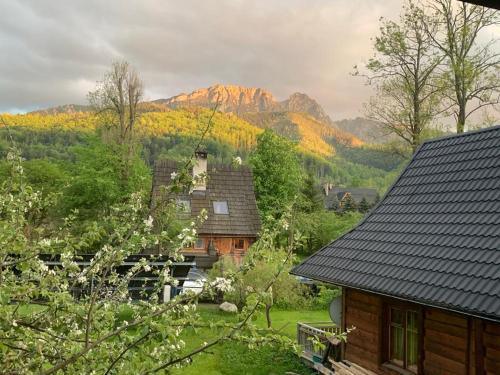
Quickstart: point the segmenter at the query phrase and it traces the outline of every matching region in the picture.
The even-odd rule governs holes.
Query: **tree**
[[[287,206],[292,205],[299,194],[302,182],[302,170],[296,152],[296,145],[288,140],[277,135],[272,130],[267,130],[258,136],[257,141],[257,146],[250,155],[249,162],[253,170],[255,189],[258,206],[263,216],[272,215],[279,216]]]
[[[500,12],[486,7],[448,0],[434,0],[427,2],[434,12],[433,24],[425,24],[428,36],[439,50],[446,56],[448,68],[443,81],[450,82],[445,96],[454,107],[453,111],[456,121],[456,129],[458,134],[464,131],[467,119],[480,108],[493,106],[500,102],[500,53],[494,51],[499,38],[493,38],[486,42],[481,43],[483,33],[489,26],[498,25],[500,18]]]
[[[89,92],[88,97],[90,103],[99,115],[104,115],[104,119],[108,127],[116,129],[119,143],[123,143],[131,140],[135,125],[139,116],[139,105],[143,96],[143,84],[136,70],[126,61],[119,61],[113,63],[110,71],[106,73],[103,80],[98,83],[95,91]]]
[[[290,211],[283,213],[281,219],[271,221],[263,231],[260,238],[250,249],[239,272],[234,269],[235,265],[228,259],[223,258],[216,263],[211,275],[216,278],[220,276],[233,279],[233,289],[224,294],[224,299],[234,303],[239,306],[246,305],[257,305],[264,310],[268,328],[272,327],[271,310],[273,306],[278,305],[285,307],[296,307],[305,303],[305,297],[306,292],[294,276],[289,273],[293,265],[293,247],[301,241],[297,234],[291,243],[284,245],[279,240],[276,230],[280,231],[280,227],[289,232]],[[273,279],[272,288],[267,287]]]
[[[301,190],[302,196],[302,201],[301,205],[300,210],[307,213],[311,213],[323,209],[324,205],[320,189],[317,184],[312,171],[310,169],[305,176],[303,182],[303,186]]]
[[[82,217],[89,217],[94,221],[98,212],[105,211],[114,204],[124,200],[134,192],[139,191],[147,191],[151,185],[150,171],[140,157],[136,154],[129,162],[127,179],[123,179],[121,174],[122,162],[120,155],[114,152],[114,148],[102,142],[97,137],[89,137],[85,146],[78,146],[70,148],[74,154],[75,163],[71,168],[72,177],[66,187],[62,189],[63,195],[61,203],[66,213],[70,212],[74,209],[78,209]]]
[[[120,158],[121,162],[120,172],[124,181],[129,178],[129,169],[131,164],[139,151],[134,138],[134,132],[136,124],[140,115],[139,107],[143,96],[143,84],[136,70],[126,61],[113,62],[110,72],[106,73],[103,80],[98,83],[96,89],[88,94],[88,98],[91,105],[95,110],[98,120],[101,124],[101,133],[103,138]]]
[[[176,285],[171,270],[172,262],[183,260],[180,250],[196,237],[196,223],[189,224],[173,235],[159,227],[153,216],[170,212],[174,207],[170,199],[163,205],[156,205],[154,212],[147,206],[144,195],[135,193],[102,215],[102,223],[95,222],[87,226],[87,231],[76,236],[70,230],[76,217],[69,215],[55,234],[43,225],[45,213],[52,201],[26,184],[20,154],[13,149],[7,157],[10,169],[8,178],[0,184],[0,332],[0,355],[3,372],[15,374],[96,373],[108,374],[125,373],[156,373],[175,366],[187,365],[193,356],[227,340],[239,340],[249,344],[278,342],[287,347],[293,343],[270,331],[263,334],[252,324],[252,318],[285,268],[279,265],[263,287],[257,291],[251,304],[246,305],[235,324],[214,323],[210,326],[222,328],[220,337],[194,348],[186,348],[180,336],[185,328],[206,326],[194,308],[199,296],[192,293],[182,294],[165,303],[160,303],[159,296],[165,285]],[[154,274],[157,279],[152,286],[153,292],[138,303],[131,303],[128,286],[133,277],[145,272]],[[161,252],[170,256],[170,260],[159,264],[155,256],[144,257],[124,274],[117,273],[129,255],[142,254],[148,248],[161,248]],[[231,288],[231,280],[219,279],[205,285],[204,292],[212,294],[217,290],[226,291]],[[282,224],[265,232],[261,238],[269,244],[286,225]],[[94,248],[97,243],[98,249],[87,264],[77,264],[80,254]],[[58,256],[62,266],[51,266],[44,261],[42,254]],[[165,195],[182,188],[175,183],[165,189]],[[77,298],[72,292],[76,287],[89,291]],[[288,249],[287,258],[292,255],[293,243]]]
[[[295,225],[297,229],[301,232],[304,239],[301,243],[298,251],[303,254],[307,255],[315,252],[332,241],[336,239],[356,225],[363,216],[357,211],[347,212],[340,214],[336,212],[324,210],[305,215],[299,215]]]
[[[368,84],[375,85],[376,96],[372,97],[366,108],[367,115],[370,119],[380,122],[385,129],[394,134],[409,144],[414,151],[422,141],[422,133],[442,110],[439,101],[442,89],[438,79],[437,68],[442,62],[443,57],[438,54],[430,36],[425,31],[428,21],[422,9],[415,5],[411,0],[404,7],[399,23],[392,21],[383,20],[380,29],[380,35],[376,37],[374,45],[375,55],[366,65],[367,73],[360,73],[355,66],[355,75],[361,75],[367,78]]]
[[[359,204],[359,206],[358,208],[361,213],[367,213],[370,209],[371,208],[369,203],[368,202],[365,197],[363,197]]]

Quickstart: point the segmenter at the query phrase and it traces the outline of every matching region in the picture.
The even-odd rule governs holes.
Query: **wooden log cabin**
[[[223,255],[232,257],[236,263],[240,262],[250,246],[257,238],[261,225],[254,192],[252,171],[247,166],[215,165],[209,165],[207,158],[207,153],[203,151],[197,151],[195,157],[195,163],[191,171],[193,177],[200,176],[206,177],[198,182],[191,192],[186,192],[175,195],[179,208],[179,219],[194,220],[204,208],[208,212],[208,217],[198,229],[198,237],[189,248],[182,250],[185,255],[194,256],[197,267],[201,269],[207,269]],[[168,186],[180,167],[175,161],[163,160],[155,162],[153,181],[153,200],[160,196],[160,190],[162,186]]]
[[[500,375],[500,126],[426,142],[417,150],[409,164],[382,200],[355,228],[319,251],[291,271],[295,274],[343,287],[341,324],[343,329],[354,326],[343,349],[343,360],[377,374],[478,375]]]

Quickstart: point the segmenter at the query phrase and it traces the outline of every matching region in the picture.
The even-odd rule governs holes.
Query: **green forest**
[[[234,115],[197,108],[142,113],[138,119],[134,133],[134,158],[127,166],[129,178],[123,179],[120,171],[123,163],[117,145],[106,141],[106,128],[101,119],[90,112],[47,114],[1,115],[4,126],[0,127],[0,175],[3,181],[9,172],[5,159],[8,150],[13,146],[19,149],[23,158],[26,179],[36,189],[56,197],[49,213],[50,221],[56,223],[77,209],[82,227],[99,216],[102,210],[120,202],[135,191],[149,192],[151,188],[152,168],[156,160],[169,159],[180,161],[191,157],[198,142],[203,137],[202,147],[209,153],[209,162],[230,164],[236,156],[252,166],[256,177],[256,189],[259,193],[258,176],[264,174],[263,180],[278,179],[274,195],[288,180],[293,185],[285,200],[273,203],[265,202],[266,194],[258,194],[259,206],[265,218],[267,204],[283,207],[296,201],[295,207],[297,225],[303,228],[308,239],[302,246],[302,252],[310,253],[336,237],[356,223],[362,215],[357,212],[335,213],[324,210],[320,185],[327,182],[346,187],[374,187],[382,195],[400,170],[405,160],[387,152],[382,146],[373,146],[361,143],[354,145],[335,137],[336,131],[325,131],[325,125],[312,124],[320,129],[319,134],[314,128],[301,132],[306,141],[291,137],[267,123],[261,128]],[[331,156],[313,152],[313,145],[307,149],[306,145],[320,136],[331,151]],[[268,155],[268,159],[259,165],[256,160],[271,150],[279,154]],[[289,123],[291,127],[309,125],[315,121],[310,119],[304,124]],[[306,114],[294,118],[304,119]]]

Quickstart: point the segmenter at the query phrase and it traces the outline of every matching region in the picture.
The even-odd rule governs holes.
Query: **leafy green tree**
[[[457,3],[451,0],[431,0],[426,3],[435,14],[431,23],[425,23],[428,36],[434,44],[446,57],[446,62],[448,66],[444,79],[448,83],[445,97],[452,105],[456,123],[457,134],[464,132],[466,122],[470,115],[480,109],[495,106],[500,102],[500,55],[497,51],[498,37],[487,38],[486,31],[500,24],[500,12],[480,5],[473,5],[462,2]]]
[[[323,209],[324,205],[320,188],[315,179],[313,172],[309,170],[305,177],[303,182],[302,193],[302,202],[300,210],[304,212],[309,213]]]
[[[444,110],[439,106],[443,88],[440,83],[437,69],[443,61],[443,56],[438,53],[430,35],[426,31],[426,25],[430,25],[421,7],[409,0],[403,8],[403,13],[399,22],[383,20],[380,29],[380,33],[375,39],[374,47],[375,55],[366,66],[367,73],[360,73],[355,66],[355,73],[366,77],[369,84],[375,85],[376,96],[372,97],[367,107],[367,114],[370,119],[380,122],[385,129],[407,143],[415,151],[422,140],[422,133],[439,113]]]
[[[363,216],[358,212],[347,212],[342,214],[332,211],[322,210],[310,214],[298,215],[296,223],[296,228],[303,234],[303,240],[298,250],[300,253],[308,255],[313,253],[332,241],[336,239],[356,225]]]
[[[258,206],[263,216],[271,215],[278,216],[282,213],[285,207],[292,205],[299,195],[302,184],[302,174],[301,167],[296,152],[296,145],[288,140],[277,135],[273,131],[267,130],[257,137],[257,146],[251,154],[249,161],[253,169],[255,189]]]
[[[43,193],[35,191],[26,181],[19,152],[8,152],[9,177],[0,183],[0,332],[0,353],[2,372],[12,374],[39,373],[46,375],[59,373],[78,374],[91,374],[154,373],[189,364],[193,356],[228,340],[238,340],[249,345],[278,343],[282,348],[290,348],[293,344],[291,340],[272,331],[262,332],[252,322],[252,317],[267,300],[275,282],[284,271],[294,245],[290,245],[282,265],[275,268],[276,272],[255,290],[235,322],[210,322],[210,327],[219,328],[221,333],[217,338],[194,347],[187,347],[181,337],[186,328],[203,327],[207,325],[196,311],[197,294],[187,293],[175,297],[168,302],[160,303],[159,296],[165,286],[177,284],[172,275],[172,262],[183,260],[180,250],[196,238],[196,227],[199,223],[191,223],[173,236],[160,228],[152,215],[159,215],[172,209],[171,203],[155,207],[155,212],[151,211],[144,196],[134,193],[102,214],[102,220],[88,225],[85,232],[75,235],[71,229],[76,217],[68,216],[56,233],[50,232],[42,225],[44,213],[52,203]],[[131,280],[141,272],[150,272],[157,276],[152,293],[139,303],[131,303],[128,287]],[[117,273],[129,255],[139,255],[151,248],[159,248],[160,252],[170,255],[170,261],[157,263],[155,256],[142,257],[125,275]],[[255,249],[272,248],[278,233],[289,225],[283,223],[264,232]],[[203,294],[231,290],[231,279],[216,279],[204,287]],[[99,248],[87,265],[80,265],[75,261],[95,243],[100,243]],[[43,260],[42,253],[60,256],[61,266],[53,267]],[[74,288],[85,288],[89,292],[77,298],[72,292]],[[166,188],[166,193],[177,191],[183,187],[175,184]],[[249,263],[248,272],[253,264],[263,258],[256,255],[255,262]]]
[[[234,280],[232,290],[224,294],[224,299],[239,306],[258,304],[264,311],[268,328],[272,327],[271,310],[274,305],[278,305],[282,307],[303,307],[306,302],[305,297],[306,291],[289,272],[293,265],[293,251],[296,245],[302,240],[292,233],[293,240],[285,245],[280,241],[276,231],[291,232],[288,222],[290,217],[290,212],[283,212],[282,218],[268,223],[264,229],[260,239],[251,247],[241,267],[235,269],[234,263],[228,258],[223,258],[216,263],[211,275],[213,277],[228,277]],[[272,287],[269,286],[272,281]]]
[[[121,145],[105,144],[94,138],[89,138],[87,147],[79,146],[73,148],[75,162],[69,173],[73,176],[67,186],[63,191],[62,203],[65,213],[77,208],[84,217],[95,218],[95,214],[121,201],[135,191],[148,191],[151,182],[150,171],[137,153],[130,160],[127,179],[123,179],[121,169],[123,165],[120,152],[114,150]]]

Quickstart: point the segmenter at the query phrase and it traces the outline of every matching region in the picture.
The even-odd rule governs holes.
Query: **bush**
[[[342,295],[341,289],[335,286],[319,285],[319,291],[316,296],[312,298],[312,308],[320,310],[328,309],[332,300]]]

